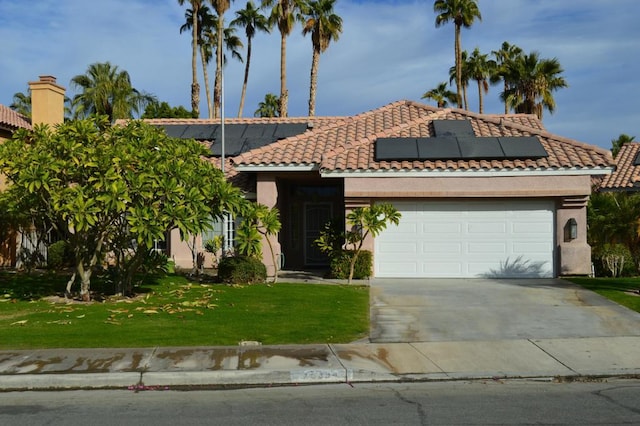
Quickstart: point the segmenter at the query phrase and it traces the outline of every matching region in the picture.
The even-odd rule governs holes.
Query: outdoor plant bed
[[[368,332],[368,287],[286,283],[246,285],[232,285],[192,282],[183,276],[173,275],[162,278],[152,284],[139,287],[136,296],[131,298],[94,293],[95,299],[89,303],[66,299],[60,289],[64,287],[64,276],[57,282],[55,276],[44,275],[24,279],[39,290],[29,293],[20,275],[9,279],[0,273],[0,349],[74,348],[97,347],[207,346],[236,345],[242,341],[257,341],[267,344],[345,343],[363,338]]]

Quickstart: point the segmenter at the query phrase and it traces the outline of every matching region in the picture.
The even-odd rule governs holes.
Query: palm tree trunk
[[[247,57],[247,61],[246,61],[244,77],[242,90],[239,108],[238,114],[238,118],[242,117],[248,81],[250,64],[251,56],[252,42],[252,38],[248,36]]]
[[[482,114],[483,112],[483,100],[482,85],[480,80],[477,80],[478,89],[479,103],[479,113]]]
[[[309,117],[315,116],[316,93],[317,89],[317,74],[319,62],[320,52],[314,47],[313,52],[311,69],[310,78],[310,83],[309,106]]]
[[[461,56],[460,35],[460,25],[456,24],[455,29],[455,56],[456,78],[457,102],[458,109],[462,107],[462,60]]]
[[[200,87],[197,78],[197,53],[198,39],[198,12],[194,4],[193,10],[192,27],[192,74],[191,97],[191,103],[192,111],[197,118],[199,115]]]
[[[287,109],[288,101],[288,92],[286,86],[286,34],[281,34],[281,61],[280,65],[281,71],[281,86],[279,104],[279,113],[280,117],[287,117],[288,115]]]
[[[208,74],[208,64],[205,60],[205,55],[204,48],[202,45],[200,48],[201,61],[202,59],[203,75],[205,84],[205,88],[208,110],[208,117],[213,119],[213,109]]]
[[[221,92],[223,56],[224,20],[222,14],[219,14],[218,19],[217,38],[216,67],[216,71],[214,93],[214,116],[215,118],[219,117],[218,113],[219,113],[221,102]]]
[[[504,112],[506,116],[509,112],[508,103],[505,97],[504,104]],[[508,86],[506,80],[504,82],[504,92],[502,93],[506,94],[508,89]]]

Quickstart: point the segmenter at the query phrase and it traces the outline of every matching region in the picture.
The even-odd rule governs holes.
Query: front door
[[[314,241],[320,236],[320,232],[324,229],[325,224],[332,218],[332,204],[328,202],[310,202],[304,204],[304,252],[305,266],[325,266],[329,263],[327,255],[320,251]]]

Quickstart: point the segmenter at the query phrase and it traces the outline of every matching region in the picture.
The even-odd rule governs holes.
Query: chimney
[[[47,124],[51,126],[64,122],[64,106],[65,88],[56,84],[56,78],[52,76],[39,76],[39,81],[29,82],[32,106],[32,115],[31,119],[32,125],[39,124]]]

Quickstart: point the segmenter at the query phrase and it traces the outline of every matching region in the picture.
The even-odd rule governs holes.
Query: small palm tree
[[[557,59],[540,59],[539,53],[535,51],[527,55],[522,55],[512,62],[507,73],[507,79],[510,87],[505,94],[504,98],[511,108],[518,113],[536,114],[540,120],[543,115],[543,109],[547,109],[552,114],[555,109],[555,102],[552,92],[560,88],[567,87],[566,81],[561,75],[563,71]]]
[[[300,12],[304,4],[304,0],[262,0],[262,8],[271,8],[269,22],[271,26],[277,25],[281,36],[280,71],[281,69],[280,83],[279,116],[284,117],[288,117],[288,97],[286,67],[287,43],[287,38],[290,34],[296,21],[299,20]]]
[[[612,142],[612,146],[611,151],[614,158],[616,157],[623,145],[634,142],[635,138],[635,136],[630,136],[626,134],[620,134],[620,135],[617,139],[613,139]]]
[[[270,32],[267,18],[257,9],[252,1],[248,1],[244,9],[236,11],[236,18],[229,25],[244,28],[247,39],[247,50],[243,84],[239,106],[238,117],[242,117],[245,100],[248,81],[251,57],[252,49],[252,40],[257,31]]]
[[[29,118],[31,117],[31,97],[30,93],[26,94],[22,92],[18,92],[13,95],[12,102],[9,107],[13,110],[22,115]]]
[[[434,12],[437,13],[435,24],[437,28],[449,22],[453,22],[455,27],[455,63],[456,73],[457,99],[458,107],[462,107],[462,62],[461,31],[461,27],[470,28],[475,19],[482,20],[481,14],[476,0],[435,0],[434,5]]]
[[[71,81],[72,85],[80,89],[81,93],[75,95],[72,102],[76,106],[79,116],[100,115],[107,115],[111,122],[117,119],[133,118],[134,114],[140,114],[149,103],[156,101],[154,96],[139,91],[132,87],[129,75],[126,71],[120,71],[117,66],[113,66],[108,62],[91,64],[85,74],[74,76]]]
[[[259,117],[279,117],[278,113],[280,104],[278,97],[271,93],[265,94],[265,99],[259,103],[258,108],[254,113],[254,116]]]
[[[495,61],[488,59],[488,54],[481,54],[479,48],[476,47],[466,62],[466,67],[469,74],[477,83],[478,87],[479,105],[479,113],[483,114],[483,93],[488,93],[489,87],[489,77],[493,74],[496,67]]]
[[[455,103],[457,99],[456,93],[452,91],[447,88],[447,82],[440,82],[437,87],[427,92],[422,95],[422,99],[430,99],[436,101],[438,108],[446,108],[449,103]]]
[[[335,14],[333,8],[336,0],[311,0],[302,7],[302,15],[304,18],[303,31],[303,35],[311,34],[313,52],[310,79],[309,112],[310,117],[315,116],[315,111],[317,84],[317,77],[320,54],[324,52],[328,47],[331,41],[339,39],[339,36],[342,31],[342,18]]]

